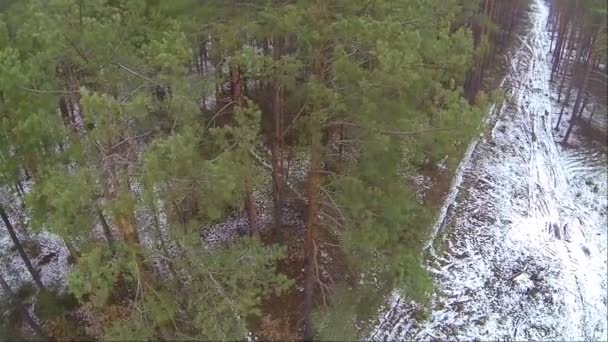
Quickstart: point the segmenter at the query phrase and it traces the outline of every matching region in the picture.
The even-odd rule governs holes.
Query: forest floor
[[[426,315],[420,316],[421,308],[395,293],[380,316],[380,322],[372,337],[376,339],[456,339],[607,340],[607,232],[606,129],[604,113],[594,118],[594,125],[578,125],[567,146],[560,143],[568,123],[566,119],[558,130],[553,130],[560,108],[551,82],[550,37],[546,29],[548,9],[543,0],[536,0],[532,5],[531,26],[513,57],[504,84],[507,95],[503,104],[493,109],[488,116],[488,129],[479,139],[473,142],[458,170],[436,226],[436,233],[429,243],[427,267],[435,276],[437,291],[433,296]]]

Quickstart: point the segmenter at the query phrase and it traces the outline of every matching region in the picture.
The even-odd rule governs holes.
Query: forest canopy
[[[36,301],[35,319],[8,312],[3,334],[16,338],[38,335],[57,339],[166,340],[180,339],[237,340],[252,334],[268,340],[356,339],[367,334],[382,304],[394,288],[424,306],[434,286],[422,263],[422,250],[437,208],[418,200],[410,176],[421,170],[454,169],[470,140],[479,131],[481,119],[494,95],[484,83],[492,59],[510,42],[518,15],[527,8],[527,1],[463,0],[205,0],[32,0],[14,1],[0,0],[0,205],[3,221],[28,270],[23,276],[30,292],[8,287],[20,278],[2,267],[3,295],[17,313],[29,301]],[[69,253],[69,274],[55,282],[45,282],[29,260],[35,251],[20,241],[40,232],[52,233]]]

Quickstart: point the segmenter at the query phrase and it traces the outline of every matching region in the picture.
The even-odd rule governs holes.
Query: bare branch
[[[346,219],[342,212],[333,198],[325,188],[326,187],[320,186],[321,191],[326,195],[333,205],[332,206],[338,213],[342,219],[343,220],[345,221]]]
[[[208,129],[212,122],[214,122],[215,119],[221,115],[225,114],[223,111],[228,107],[236,103],[235,101],[231,101],[225,105],[213,115],[214,116],[210,119],[205,127],[205,130]]]
[[[154,81],[154,80],[135,71],[119,63],[111,63],[114,65],[136,76],[149,82],[154,84],[158,84],[158,82]]]
[[[148,132],[138,135],[137,136],[125,139],[115,145],[111,147],[110,151],[114,151],[117,148],[123,144],[127,142],[141,138],[151,134],[153,132],[149,131],[151,132]]]
[[[281,135],[281,138],[285,138],[288,132],[299,117],[303,112],[308,102],[308,100],[306,100],[302,107],[299,111],[294,118],[283,131]]]
[[[124,96],[122,100],[119,102],[124,103],[125,103],[140,89],[148,83],[145,82],[143,83],[137,87],[132,91],[128,94]]]
[[[64,37],[68,43],[76,52],[87,64],[89,63],[89,59],[87,57],[76,45],[66,34],[63,34]]]

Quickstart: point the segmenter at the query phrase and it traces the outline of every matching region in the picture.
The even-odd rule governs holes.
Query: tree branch
[[[412,135],[430,132],[434,132],[443,131],[453,130],[455,128],[447,127],[441,128],[429,128],[412,131],[390,131],[382,130],[378,132],[389,135]],[[363,126],[361,125],[343,121],[335,121],[327,124],[326,127],[337,126],[347,126],[359,128],[363,128]]]
[[[159,83],[150,78],[139,73],[119,63],[112,63],[112,65],[114,65],[138,77],[156,85],[160,84]]]
[[[20,86],[21,89],[36,93],[53,94],[69,94],[78,93],[79,91],[59,90],[41,90],[33,88],[21,87]]]

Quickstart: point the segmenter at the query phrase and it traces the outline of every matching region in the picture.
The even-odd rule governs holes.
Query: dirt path
[[[433,297],[428,320],[417,320],[412,317],[418,308],[395,295],[373,336],[377,339],[504,339],[607,340],[607,211],[606,152],[587,151],[582,148],[565,150],[555,141],[553,127],[559,107],[555,102],[549,80],[551,67],[549,54],[550,38],[545,29],[549,10],[543,0],[536,0],[532,6],[532,25],[519,50],[511,59],[511,68],[506,78],[507,98],[501,109],[490,114],[491,129],[473,144],[459,171],[436,227],[437,234],[430,243],[428,268],[436,275],[437,292]]]

